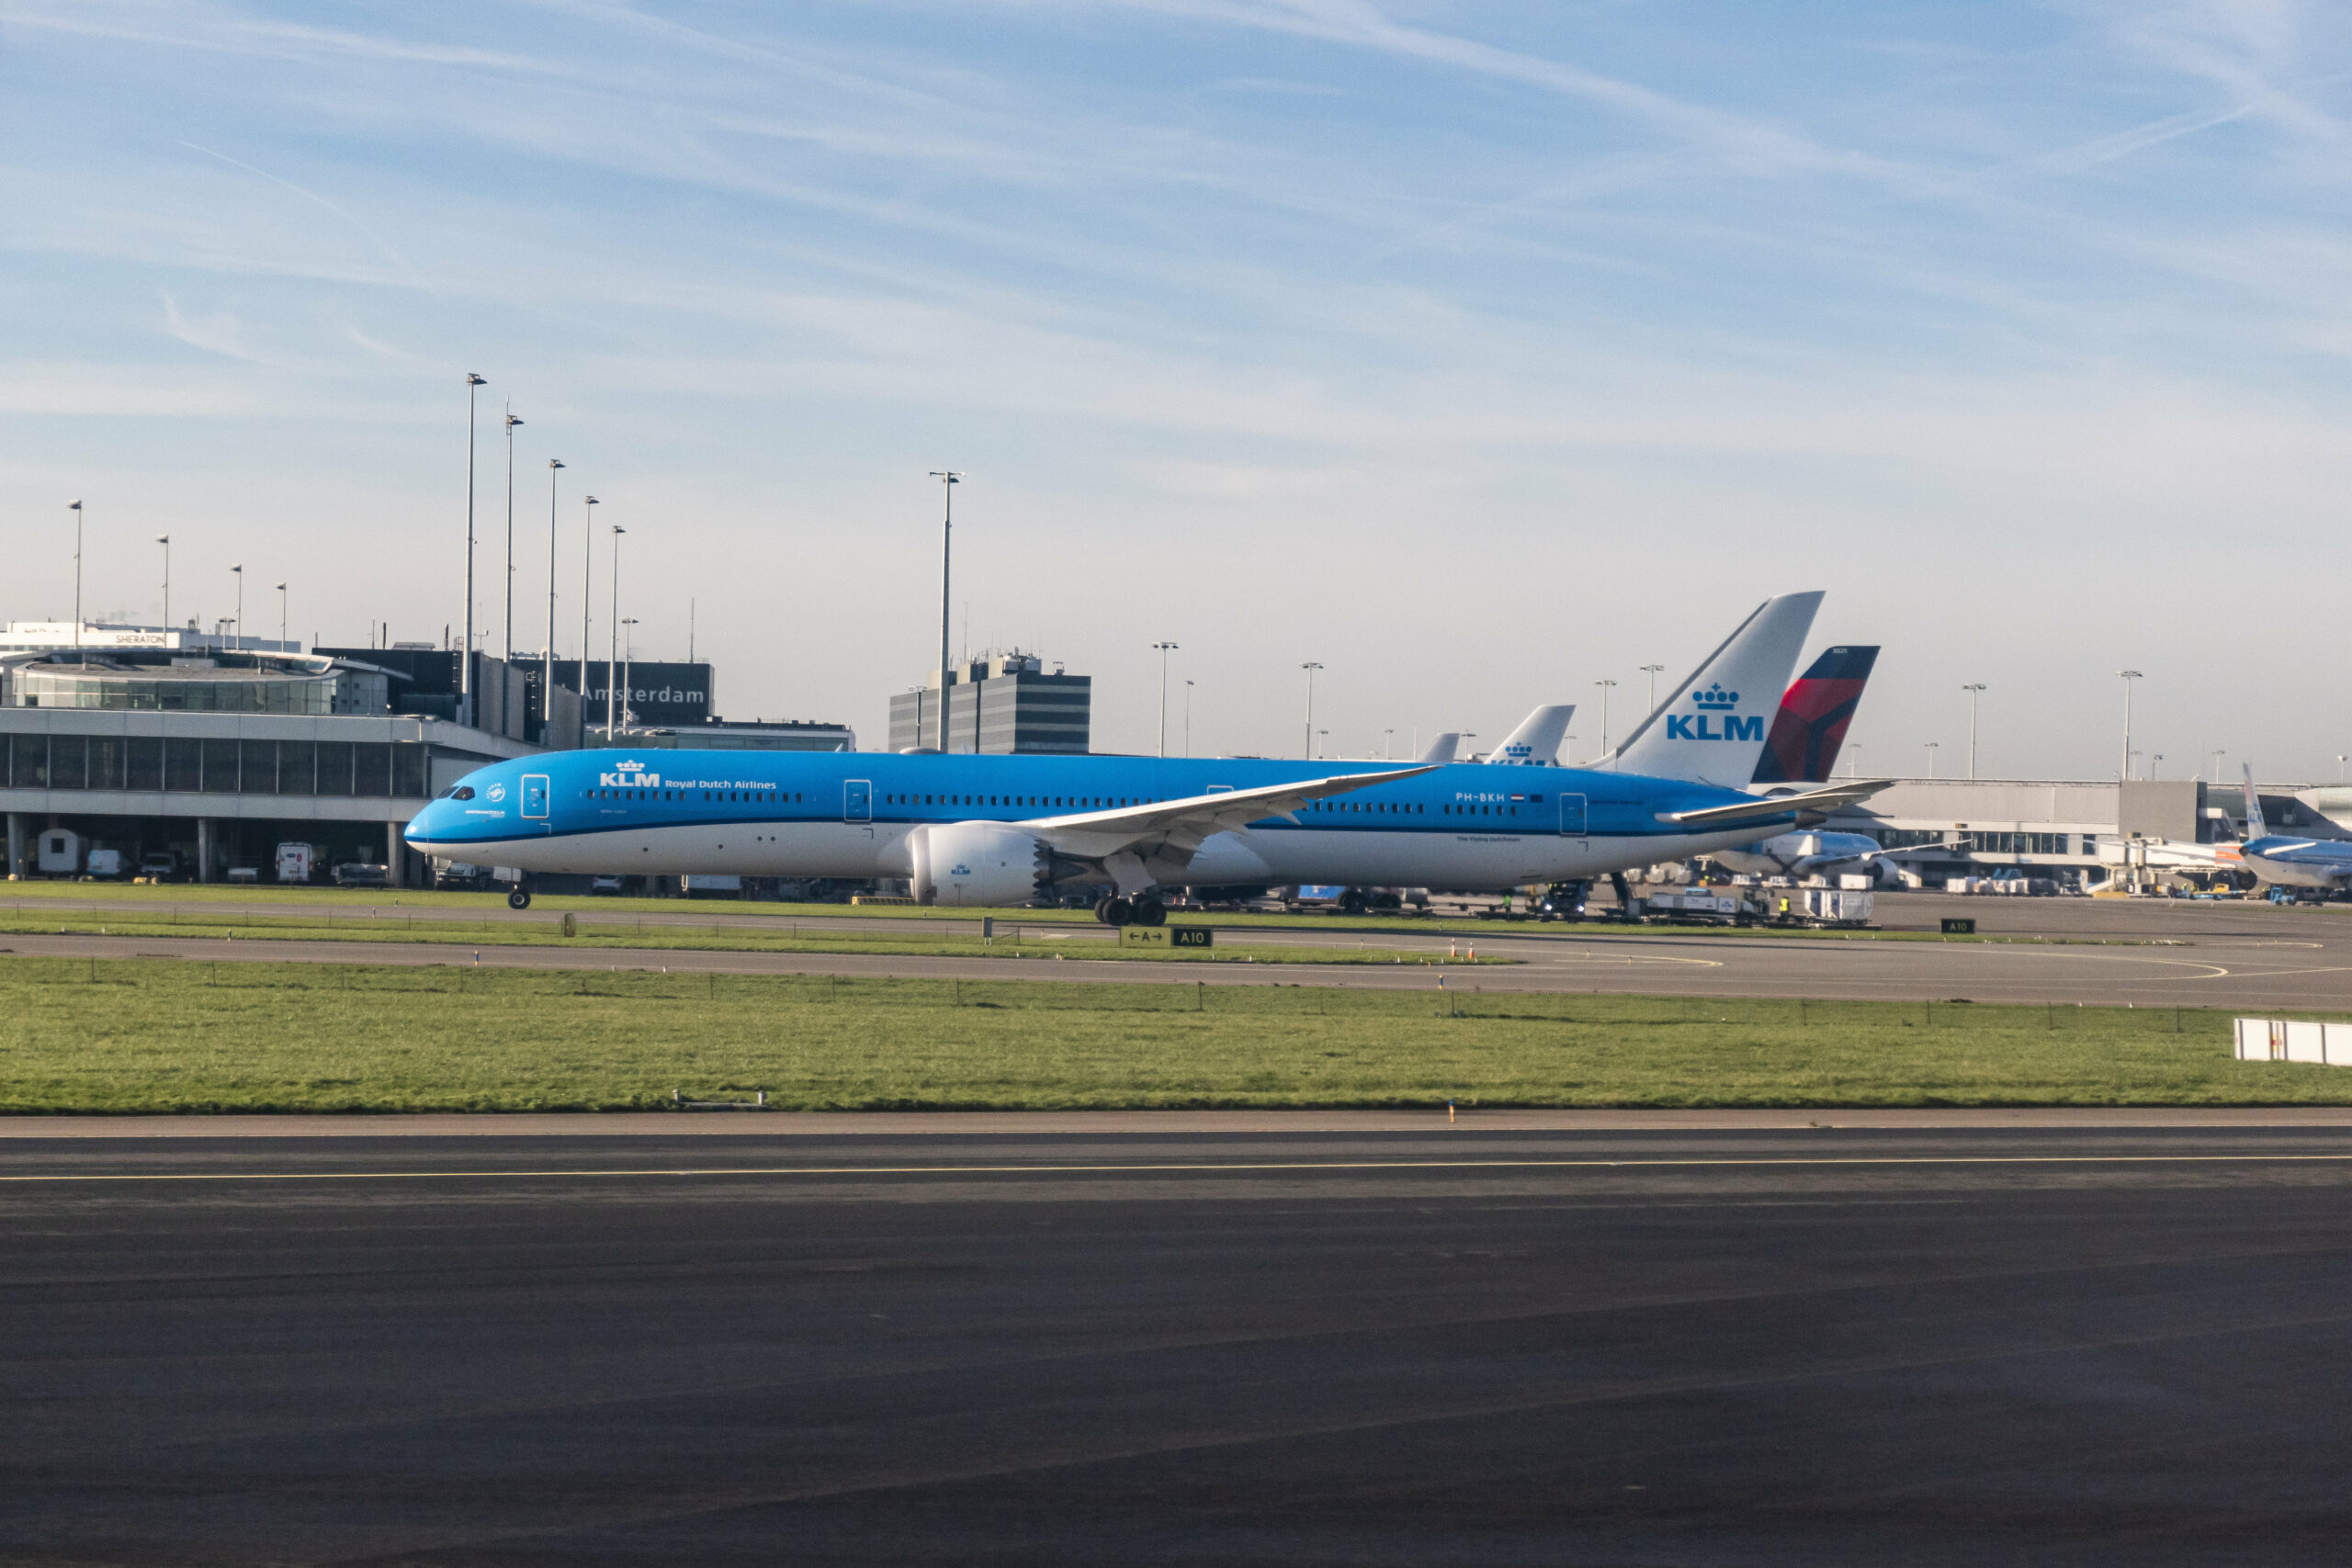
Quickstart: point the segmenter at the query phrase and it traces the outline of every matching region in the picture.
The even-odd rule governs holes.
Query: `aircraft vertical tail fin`
[[[1760,605],[1600,764],[1619,772],[1687,780],[1740,790],[1749,784],[1765,744],[1767,716],[1786,688],[1824,593],[1813,591],[1774,597]]]
[[[1461,738],[1459,732],[1444,732],[1438,736],[1419,760],[1421,763],[1435,764],[1450,764],[1454,761]]]
[[[1826,649],[1783,694],[1750,782],[1757,784],[1828,781],[1880,649],[1877,646],[1838,646]]]
[[[1497,763],[1549,766],[1556,765],[1559,749],[1576,708],[1574,705],[1559,705],[1536,707],[1498,746],[1487,760]]]
[[[2250,842],[2269,836],[2248,761],[2244,765],[2244,784],[2246,823],[2245,829],[2245,842]]]

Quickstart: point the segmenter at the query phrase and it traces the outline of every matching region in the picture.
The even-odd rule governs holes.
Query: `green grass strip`
[[[2196,1010],[1498,994],[1175,983],[1089,984],[769,976],[10,957],[0,961],[0,1111],[95,1111],[628,1110],[763,1091],[780,1108],[847,1109],[1435,1106],[1858,1107],[1951,1105],[2328,1104],[2352,1102],[2352,1072],[2231,1060],[2226,1014]]]

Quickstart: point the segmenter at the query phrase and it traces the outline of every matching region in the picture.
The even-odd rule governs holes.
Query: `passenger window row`
[[[596,789],[581,791],[581,798],[607,799],[681,801],[690,800],[696,792],[673,789]],[[699,792],[703,801],[770,804],[798,804],[804,802],[804,794],[797,792],[706,791]]]

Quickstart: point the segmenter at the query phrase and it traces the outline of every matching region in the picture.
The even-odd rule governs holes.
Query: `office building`
[[[962,667],[940,672],[922,689],[893,694],[890,703],[890,747],[893,751],[936,748],[957,752],[1084,754],[1091,749],[1091,677],[1065,674],[1059,666],[1047,674],[1039,657],[1016,650],[973,660]],[[940,745],[939,717],[944,672],[946,705],[946,741]]]

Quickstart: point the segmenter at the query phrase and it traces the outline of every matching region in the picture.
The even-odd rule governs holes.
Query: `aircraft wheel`
[[[511,908],[518,910],[528,909],[532,900],[532,895],[526,889],[518,887],[509,893],[507,900]]]
[[[1342,913],[1351,916],[1362,916],[1366,912],[1368,905],[1365,896],[1359,891],[1351,890],[1342,896],[1340,906]]]
[[[1092,907],[1093,917],[1101,923],[1110,924],[1106,911],[1110,901],[1107,897],[1097,899]]]
[[[1101,917],[1105,923],[1116,928],[1127,925],[1135,919],[1135,908],[1124,897],[1114,897],[1106,900],[1102,908]]]
[[[1165,906],[1158,898],[1143,898],[1136,901],[1133,906],[1134,923],[1148,927],[1160,927],[1166,923],[1167,912]]]

